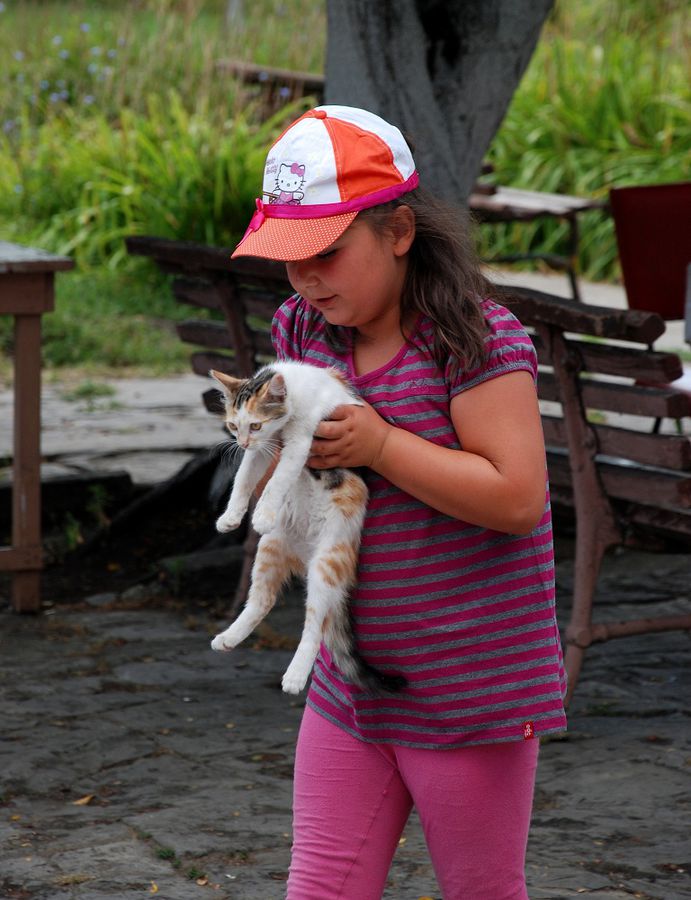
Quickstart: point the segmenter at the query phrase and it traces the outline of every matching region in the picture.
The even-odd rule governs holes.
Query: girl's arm
[[[543,436],[536,391],[532,377],[528,372],[518,371],[493,378],[454,397],[450,405],[451,418],[462,450],[442,447],[384,421],[372,407],[342,406],[317,429],[309,464],[316,468],[368,466],[406,492],[443,513],[476,525],[514,534],[530,533],[544,513],[546,468]]]

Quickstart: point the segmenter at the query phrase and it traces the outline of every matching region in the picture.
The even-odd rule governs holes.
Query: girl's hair
[[[433,351],[436,363],[444,370],[450,354],[457,365],[473,370],[486,359],[484,340],[488,327],[480,306],[481,299],[489,296],[494,289],[482,273],[467,219],[460,211],[445,205],[424,189],[419,188],[394,201],[361,211],[357,218],[365,220],[376,234],[383,235],[392,229],[392,215],[398,207],[408,206],[414,214],[416,231],[413,243],[408,253],[408,266],[401,299],[401,323],[411,311],[421,312],[433,322],[435,337]],[[340,344],[335,333],[331,335]]]

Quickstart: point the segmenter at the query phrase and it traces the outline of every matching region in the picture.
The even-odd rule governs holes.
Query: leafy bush
[[[218,245],[234,244],[242,236],[261,178],[266,148],[285,119],[286,112],[259,125],[251,125],[242,114],[217,126],[201,111],[189,114],[175,90],[164,96],[150,95],[145,115],[122,109],[116,129],[102,113],[83,118],[69,108],[35,128],[21,124],[35,136],[35,144],[19,136],[23,153],[3,175],[4,181],[13,180],[20,190],[7,191],[7,214],[35,223],[33,241],[75,257],[80,266],[95,265],[119,267],[127,260],[124,239],[127,235],[148,234]]]
[[[606,3],[559,4],[555,15],[549,23],[489,153],[498,183],[529,189],[607,199],[610,187],[688,180],[691,149],[691,104],[689,97],[683,23],[686,6],[678,0],[610,0]],[[581,268],[593,280],[617,276],[616,243],[611,219],[596,212],[581,218]],[[537,248],[555,252],[566,237],[567,225],[541,221],[530,224],[500,226],[485,234],[485,253],[525,252]]]
[[[251,91],[217,69],[218,59],[229,57],[306,71],[323,71],[326,28],[324,0],[255,0],[243,4],[243,19],[226,22],[227,0],[106,0],[97,4],[84,0],[0,2],[0,237],[75,255],[82,272],[59,277],[57,311],[46,318],[45,358],[49,366],[87,365],[93,372],[119,365],[157,372],[186,368],[187,351],[165,324],[183,315],[160,278],[124,252],[124,236],[145,233],[231,246],[243,232],[257,192],[265,150],[284,122],[301,112],[300,103],[263,123]],[[689,100],[683,0],[559,0],[489,154],[499,184],[604,198],[612,185],[688,180],[691,151],[691,104]],[[483,230],[482,252],[487,256],[539,250],[557,252],[566,235],[565,225],[541,220]],[[593,212],[581,218],[581,268],[591,278],[617,278],[616,246],[610,217]],[[11,349],[9,324],[0,320],[0,348]]]

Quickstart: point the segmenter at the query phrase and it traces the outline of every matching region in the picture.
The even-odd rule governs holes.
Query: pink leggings
[[[298,738],[295,767],[293,845],[286,900],[380,900],[397,844],[413,806],[417,808],[443,900],[527,900],[524,867],[538,750],[538,740],[476,746],[452,750],[430,750],[366,743],[352,736],[307,707]]]

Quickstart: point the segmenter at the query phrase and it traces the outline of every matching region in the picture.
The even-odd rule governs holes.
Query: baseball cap
[[[360,210],[392,201],[418,186],[418,177],[411,151],[399,129],[372,113],[358,108],[336,105],[324,105],[308,111],[288,127],[269,150],[264,169],[262,197],[256,200],[256,210],[245,234],[231,256],[254,256],[286,261],[305,259],[325,250],[345,231]]]

